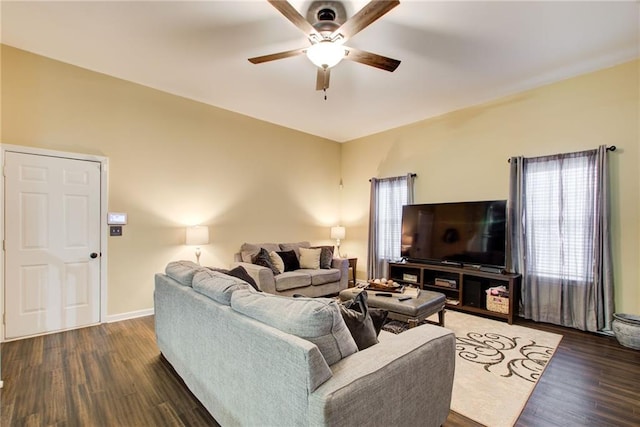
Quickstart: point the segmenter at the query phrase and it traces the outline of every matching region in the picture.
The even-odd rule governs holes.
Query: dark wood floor
[[[152,316],[2,344],[2,375],[5,387],[0,392],[0,425],[7,426],[217,426],[216,422],[186,388],[169,365],[159,354],[155,342]],[[518,420],[517,426],[640,426],[640,352],[621,347],[614,339],[548,325],[542,325],[520,320],[518,324],[562,334],[564,338]],[[473,426],[478,424],[452,412],[444,426]]]

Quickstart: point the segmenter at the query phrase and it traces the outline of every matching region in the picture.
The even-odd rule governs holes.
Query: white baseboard
[[[105,323],[110,323],[115,322],[147,316],[154,314],[154,308],[149,308],[151,309],[147,309],[130,312],[113,315],[108,315]]]

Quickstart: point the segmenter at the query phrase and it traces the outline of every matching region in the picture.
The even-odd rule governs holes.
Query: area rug
[[[561,340],[561,335],[546,332],[449,310],[445,316],[445,327],[454,331],[456,338],[456,364],[451,409],[456,412],[482,424],[492,427],[510,426],[514,425],[539,379]],[[401,333],[407,328],[405,323],[390,320],[383,328],[394,333]]]

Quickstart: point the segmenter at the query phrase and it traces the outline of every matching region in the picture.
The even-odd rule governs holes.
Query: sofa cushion
[[[231,295],[231,307],[236,311],[280,330],[310,341],[316,345],[329,365],[333,364],[357,351],[357,346],[342,317],[338,304],[334,299],[320,298],[293,298],[263,293],[258,293],[248,290],[238,290]]]
[[[310,248],[310,244],[307,240],[302,242],[292,243],[280,243],[279,246],[281,251],[286,251],[293,250],[298,258],[298,260],[300,256],[300,252],[299,250],[301,247],[306,248]]]
[[[240,253],[242,262],[252,263],[252,258],[256,256],[260,251],[261,247],[262,248],[266,249],[268,253],[272,251],[279,251],[280,249],[279,245],[274,243],[261,243],[257,244],[245,243],[240,247]]]
[[[304,287],[310,286],[312,283],[311,277],[308,273],[303,271],[298,270],[296,271],[283,273],[275,277],[275,285],[276,291],[284,291]]]
[[[265,248],[261,248],[257,255],[252,258],[252,262],[253,264],[269,268],[273,272],[274,276],[280,274],[280,271],[275,267],[270,258],[269,253]]]
[[[310,276],[311,285],[321,285],[329,283],[336,282],[340,281],[341,275],[340,270],[336,269],[325,270],[323,269],[317,269],[313,270],[309,269],[299,269],[298,272],[306,274]]]
[[[332,268],[332,264],[333,256],[334,246],[315,246],[311,249],[321,248],[320,265],[320,269],[328,269]]]
[[[205,269],[198,272],[193,279],[193,289],[221,304],[230,305],[230,302],[232,293],[240,289],[255,291],[249,284],[242,280],[213,270]]]
[[[275,252],[282,258],[284,265],[284,272],[298,270],[300,267],[298,257],[293,249],[288,251],[283,251]]]
[[[170,277],[185,286],[192,286],[192,282],[195,274],[204,268],[197,264],[190,261],[182,260],[184,261],[177,261],[171,262],[166,266],[165,271],[166,275]]]
[[[300,267],[303,269],[320,269],[320,261],[321,249],[300,248]]]

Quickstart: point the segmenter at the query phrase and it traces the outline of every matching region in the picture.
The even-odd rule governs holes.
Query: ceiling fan
[[[316,90],[324,90],[326,100],[326,90],[329,86],[330,68],[336,65],[343,59],[347,59],[384,70],[392,72],[398,67],[401,61],[343,45],[346,41],[397,6],[400,2],[396,0],[372,0],[358,12],[341,25],[336,21],[337,12],[345,11],[340,3],[328,1],[318,2],[320,6],[315,17],[317,21],[313,24],[305,18],[286,0],[268,0],[278,11],[297,27],[305,33],[311,45],[310,47],[291,50],[257,57],[249,58],[250,63],[257,64],[299,55],[306,54],[310,61],[318,67],[316,83]]]

